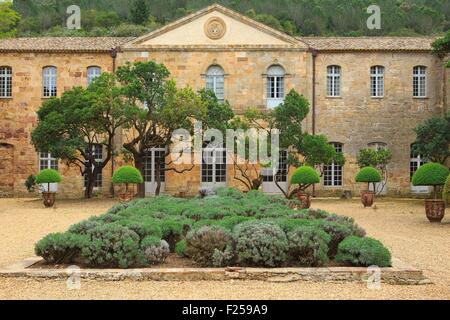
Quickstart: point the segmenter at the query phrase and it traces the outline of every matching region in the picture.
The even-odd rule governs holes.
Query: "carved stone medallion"
[[[207,37],[211,39],[216,40],[220,39],[225,35],[226,31],[226,25],[224,21],[221,18],[217,17],[213,17],[209,19],[208,19],[204,26],[204,30]]]

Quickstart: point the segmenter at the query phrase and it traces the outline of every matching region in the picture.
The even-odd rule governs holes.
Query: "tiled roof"
[[[302,40],[312,47],[320,51],[430,51],[432,42],[436,39],[433,37],[301,37],[300,40]]]
[[[134,38],[116,37],[40,37],[36,38],[20,38],[0,39],[0,52],[14,51],[43,52],[107,52],[116,47],[124,43],[133,39]]]

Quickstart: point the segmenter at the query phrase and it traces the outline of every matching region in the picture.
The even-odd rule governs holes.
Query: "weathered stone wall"
[[[30,174],[36,174],[39,169],[39,162],[38,155],[30,143],[31,133],[37,123],[37,117],[36,112],[45,100],[42,96],[42,68],[46,66],[54,66],[58,68],[57,81],[58,95],[74,86],[87,86],[87,67],[92,66],[99,66],[104,71],[112,72],[112,60],[108,53],[0,53],[1,66],[12,66],[13,78],[12,98],[8,99],[0,98],[0,151],[1,157],[13,157],[14,164],[12,168],[5,164],[0,166],[0,181],[4,181],[0,185],[0,195],[26,196],[27,192],[23,183]],[[77,168],[68,168],[60,162],[59,167],[64,178],[59,187],[59,197],[80,197],[83,193],[83,180]]]
[[[316,81],[317,99],[317,133],[327,135],[330,141],[343,143],[347,163],[344,168],[344,187],[334,188],[318,186],[322,194],[331,193],[338,193],[343,189],[351,190],[358,194],[360,186],[354,183],[354,177],[358,168],[355,160],[360,149],[367,148],[369,143],[378,142],[385,142],[394,155],[388,169],[389,174],[387,188],[390,195],[405,195],[410,193],[410,176],[409,172],[410,154],[410,146],[415,140],[415,134],[413,130],[418,124],[431,117],[442,113],[444,108],[443,91],[443,70],[442,61],[429,53],[373,52],[360,52],[356,53],[319,53],[317,60],[317,77]],[[385,94],[383,98],[371,98],[370,91],[370,67],[376,65],[385,66]],[[413,98],[413,80],[412,76],[413,66],[422,65],[427,67],[427,98]],[[327,97],[327,69],[329,65],[341,65],[341,80],[342,86],[341,97]]]

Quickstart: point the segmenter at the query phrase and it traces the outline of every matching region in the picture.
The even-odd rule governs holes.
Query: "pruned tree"
[[[392,158],[392,153],[389,149],[383,148],[377,150],[372,148],[367,148],[359,151],[357,158],[357,163],[360,168],[371,167],[378,169],[381,173],[383,179],[380,183],[378,188],[374,183],[374,191],[378,195],[382,193],[388,181],[388,165]]]
[[[179,170],[176,166],[171,165],[178,159],[167,159],[171,153],[170,148],[173,134],[179,127],[193,132],[193,119],[203,119],[207,110],[201,96],[189,88],[177,89],[174,81],[168,79],[170,74],[166,67],[153,61],[145,62],[129,63],[118,68],[117,76],[122,85],[122,89],[128,109],[127,117],[129,121],[125,127],[123,148],[132,155],[137,169],[144,175],[144,162],[149,150],[156,148],[164,148],[166,152],[164,157],[156,159],[155,171],[157,182],[156,194],[159,195],[161,185],[160,176],[161,170],[182,173],[192,170],[193,166]],[[145,197],[145,185],[141,183],[138,187],[138,196]],[[176,158],[183,156],[181,152]],[[162,165],[162,161],[167,162]]]
[[[85,198],[91,198],[96,177],[109,162],[115,152],[114,143],[114,138],[119,128],[127,122],[126,114],[127,109],[122,100],[120,88],[116,87],[116,81],[113,75],[104,73],[91,84],[87,89],[76,87],[66,92],[59,98],[53,98],[45,102],[38,111],[38,124],[32,133],[32,143],[38,152],[50,152],[52,156],[61,160],[71,166],[75,166],[79,168],[81,175],[85,175],[87,183],[85,190]],[[95,150],[96,145],[102,146],[104,156],[101,162],[96,161]]]

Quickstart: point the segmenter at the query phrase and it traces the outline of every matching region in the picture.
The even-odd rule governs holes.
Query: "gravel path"
[[[358,201],[319,200],[315,198],[313,207],[353,217],[367,230],[368,234],[382,241],[392,252],[394,256],[424,271],[435,284],[423,286],[398,286],[382,285],[381,290],[369,290],[364,284],[310,283],[271,283],[252,281],[202,282],[116,282],[82,281],[81,290],[68,290],[65,281],[41,281],[26,279],[0,279],[0,299],[450,299],[450,214],[446,217],[441,225],[431,225],[425,217],[422,200],[380,200],[376,205],[376,209],[363,209]],[[44,209],[40,201],[28,199],[0,199],[0,266],[8,265],[33,255],[33,244],[48,233],[63,231],[70,225],[95,214],[100,214],[115,203],[111,200],[69,201],[58,201],[56,209]]]

